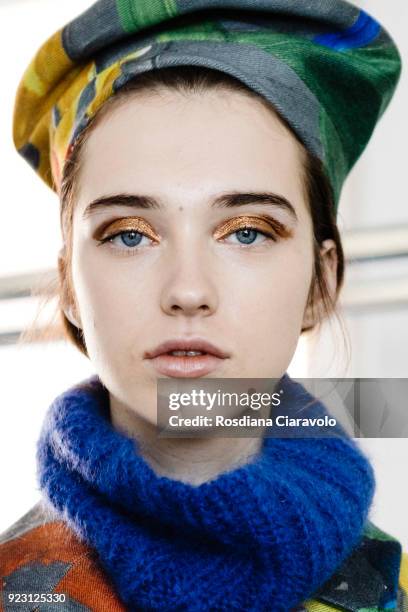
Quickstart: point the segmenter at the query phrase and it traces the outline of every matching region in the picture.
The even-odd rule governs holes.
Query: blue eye
[[[262,244],[263,242],[272,240],[275,241],[273,235],[268,236],[262,231],[253,227],[246,227],[236,230],[232,232],[227,236],[225,240],[234,244],[241,245],[255,245]]]
[[[244,244],[249,244],[253,243],[256,239],[259,233],[258,231],[254,229],[246,228],[247,229],[242,229],[235,232],[236,235],[239,241],[240,242]]]
[[[160,237],[149,224],[144,219],[136,218],[121,218],[109,223],[98,230],[95,236],[98,246],[108,244],[113,246],[117,254],[121,254],[125,255],[136,254],[141,249],[146,246],[160,243]]]
[[[134,247],[138,245],[143,237],[143,236],[144,235],[139,232],[135,231],[130,231],[122,232],[116,236],[116,238],[120,238],[121,241],[125,246],[130,247]]]

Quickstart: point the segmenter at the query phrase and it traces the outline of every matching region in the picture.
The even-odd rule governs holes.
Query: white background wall
[[[38,46],[55,30],[92,3],[87,0],[71,0],[67,3],[50,0],[0,0],[0,52],[2,58],[2,112],[0,116],[0,157],[2,161],[2,194],[3,214],[0,247],[0,275],[37,270],[54,266],[60,242],[57,197],[33,175],[35,174],[14,150],[11,137],[12,111],[15,90],[22,73]],[[93,371],[88,361],[68,345],[60,343],[51,345],[0,347],[0,379],[2,395],[0,438],[0,468],[3,487],[3,502],[0,507],[0,532],[13,522],[39,498],[35,476],[35,444],[45,411],[56,395]],[[406,191],[408,80],[405,71],[398,92],[375,134],[365,154],[351,175],[340,206],[339,221],[343,230],[408,223],[408,212]],[[408,377],[408,314],[406,305],[398,308],[345,314],[352,347],[351,360],[348,366],[330,329],[326,327],[318,340],[301,341],[290,371],[293,376],[335,376]],[[408,551],[406,468],[408,461],[407,440],[365,440],[361,442],[376,467],[377,491],[371,518],[380,526],[400,539]],[[408,63],[408,7],[405,0],[372,0],[360,4],[386,25],[397,41],[404,59]],[[407,261],[378,264],[349,272],[353,279],[369,275],[380,278],[407,274]],[[12,317],[18,314],[16,305],[3,303],[0,307],[0,327],[7,328]]]

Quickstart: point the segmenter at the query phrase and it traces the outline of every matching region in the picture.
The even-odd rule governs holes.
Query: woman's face
[[[303,193],[300,146],[290,132],[261,102],[231,91],[184,95],[165,90],[161,95],[145,94],[131,97],[112,110],[93,130],[85,147],[73,223],[72,277],[78,310],[73,322],[83,330],[88,352],[98,374],[116,402],[153,422],[155,418],[157,378],[171,376],[226,378],[278,378],[284,374],[292,358],[301,332],[313,268],[312,224]],[[152,352],[164,341],[189,342],[193,339],[208,341],[220,354],[199,356],[162,355],[153,359]]]

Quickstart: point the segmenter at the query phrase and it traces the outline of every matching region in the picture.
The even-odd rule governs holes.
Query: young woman
[[[285,374],[301,334],[334,312],[344,273],[343,253],[335,218],[342,182],[368,140],[395,87],[400,69],[399,55],[390,37],[373,19],[347,2],[213,1],[162,3],[100,0],[46,42],[26,71],[17,95],[14,130],[16,148],[59,195],[64,246],[59,255],[61,313],[67,334],[95,365],[96,376],[61,395],[50,407],[38,445],[38,471],[43,500],[1,537],[0,556],[4,608],[26,602],[33,611],[48,601],[67,610],[401,610],[408,610],[407,569],[399,542],[367,520],[375,486],[372,468],[354,441],[344,435],[320,438],[232,437],[163,438],[156,435],[157,379],[253,378],[278,379],[289,407],[309,405],[309,393]],[[315,400],[308,413],[326,414],[325,405]]]

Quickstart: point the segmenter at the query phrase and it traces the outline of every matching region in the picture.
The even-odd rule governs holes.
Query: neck
[[[120,404],[116,398],[110,395],[110,415],[112,426],[118,431],[135,439],[138,443],[140,453],[156,474],[191,484],[197,485],[215,478],[220,474],[250,462],[260,449],[262,444],[262,437],[230,438],[213,437],[175,438],[158,437],[156,425],[148,421],[130,409]]]

